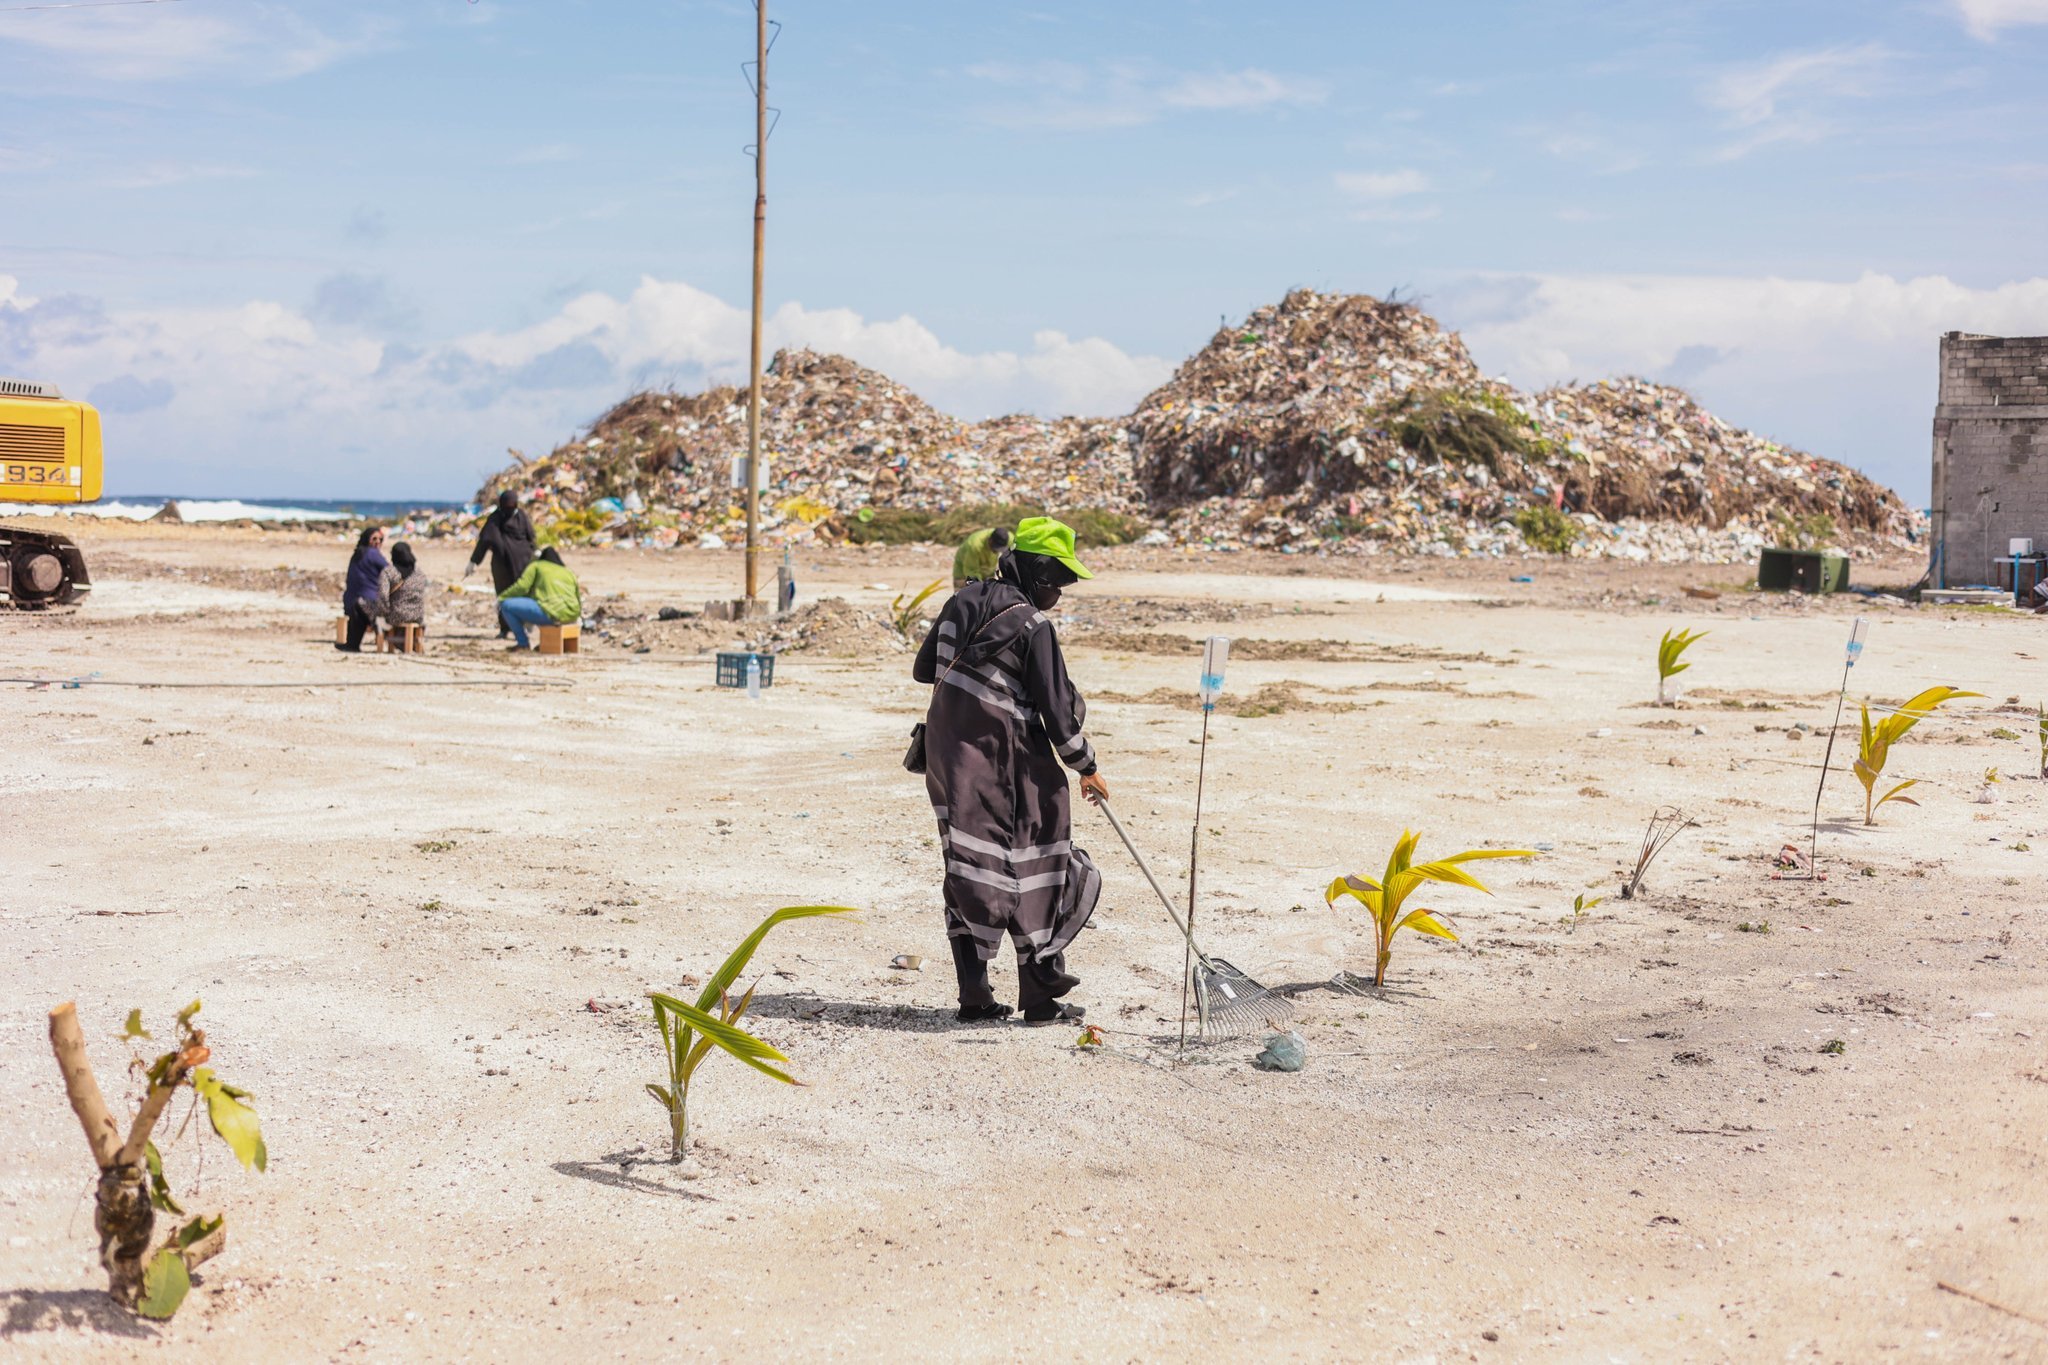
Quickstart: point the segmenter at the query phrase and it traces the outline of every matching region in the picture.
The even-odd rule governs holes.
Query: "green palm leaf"
[[[822,905],[784,907],[769,915],[732,953],[705,985],[697,1000],[696,1010],[709,1011],[727,992],[770,931],[778,925],[790,920],[825,915],[858,913],[853,907]]]
[[[1402,915],[1403,901],[1425,881],[1461,886],[1490,894],[1489,889],[1458,864],[1488,859],[1534,857],[1534,850],[1508,849],[1467,850],[1417,865],[1412,860],[1421,835],[1414,830],[1405,830],[1390,854],[1382,882],[1358,876],[1341,876],[1327,884],[1325,902],[1334,908],[1339,897],[1350,896],[1371,911],[1378,945],[1374,984],[1383,984],[1394,937],[1404,928],[1455,942],[1456,934],[1430,910],[1418,908]]]
[[[662,993],[650,993],[650,998],[659,1006],[669,1011],[711,1043],[748,1065],[787,1084],[798,1084],[795,1078],[771,1063],[788,1061],[787,1057],[770,1044],[688,1003]]]
[[[1449,940],[1455,941],[1457,936],[1430,912],[1422,909],[1416,909],[1405,916],[1398,927],[1411,929],[1430,935]]]

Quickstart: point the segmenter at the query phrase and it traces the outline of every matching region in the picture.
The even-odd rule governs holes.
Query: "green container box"
[[[1766,547],[1761,551],[1757,575],[1757,587],[1764,591],[1787,591],[1796,589],[1809,594],[1817,594],[1844,591],[1849,587],[1849,558],[1844,555]]]

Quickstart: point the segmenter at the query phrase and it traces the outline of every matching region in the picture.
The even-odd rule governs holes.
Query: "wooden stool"
[[[403,623],[387,633],[380,634],[383,652],[412,654],[424,652],[422,625],[414,623]]]
[[[548,655],[580,654],[580,622],[541,625],[539,629],[538,653]]]
[[[374,631],[374,646],[383,652],[392,652],[389,635],[382,622],[373,620],[370,631],[366,631],[366,638]],[[346,646],[350,618],[343,616],[336,619],[335,630],[335,644]]]

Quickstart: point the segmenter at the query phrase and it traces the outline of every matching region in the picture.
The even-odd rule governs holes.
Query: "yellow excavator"
[[[102,494],[102,442],[99,414],[87,403],[65,400],[55,386],[0,377],[0,503],[79,504],[97,502]],[[91,589],[82,552],[65,536],[0,524],[0,607],[31,610],[78,604]]]

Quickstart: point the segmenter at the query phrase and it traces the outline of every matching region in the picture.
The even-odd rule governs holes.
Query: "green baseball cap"
[[[1031,517],[1023,520],[1017,525],[1012,549],[1018,552],[1040,554],[1055,559],[1083,580],[1093,578],[1092,573],[1080,563],[1075,552],[1075,535],[1071,528],[1058,520],[1047,517]]]

